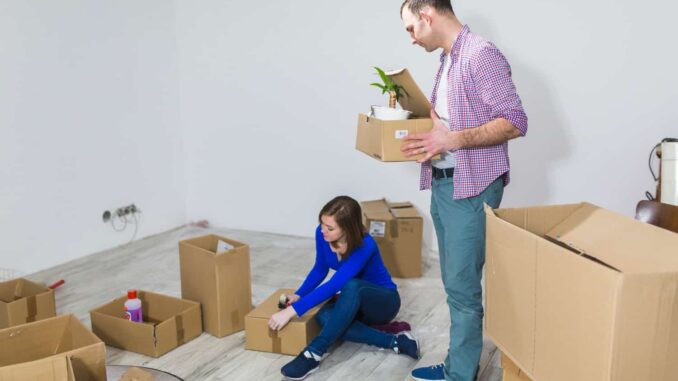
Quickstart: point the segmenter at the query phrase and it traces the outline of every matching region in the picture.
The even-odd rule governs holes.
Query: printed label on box
[[[221,252],[230,250],[234,248],[234,246],[228,243],[221,240],[218,241],[217,249],[216,253],[221,253]]]
[[[385,235],[385,227],[386,225],[385,221],[371,221],[370,224],[369,230],[369,234],[374,237],[384,237]]]
[[[395,138],[398,139],[402,139],[408,135],[408,130],[396,130],[395,133]]]

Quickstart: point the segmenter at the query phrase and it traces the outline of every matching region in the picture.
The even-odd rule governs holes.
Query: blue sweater
[[[377,245],[373,238],[367,234],[363,237],[363,245],[355,249],[347,259],[339,261],[336,254],[330,248],[330,244],[324,240],[319,225],[315,232],[316,246],[316,259],[313,267],[300,287],[295,293],[302,298],[291,305],[300,317],[306,312],[334,295],[343,288],[348,281],[354,278],[364,280],[386,288],[393,289],[397,288],[383,262]],[[328,274],[330,268],[336,271],[328,281],[319,286]]]

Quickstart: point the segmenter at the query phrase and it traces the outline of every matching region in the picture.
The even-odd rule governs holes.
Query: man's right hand
[[[300,301],[300,296],[296,294],[290,294],[292,295],[287,295],[288,301],[288,305],[289,305],[298,301],[299,299]]]

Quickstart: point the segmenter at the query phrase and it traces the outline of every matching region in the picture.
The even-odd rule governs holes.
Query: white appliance
[[[678,141],[665,141],[661,143],[661,181],[660,202],[674,205],[678,205]]]

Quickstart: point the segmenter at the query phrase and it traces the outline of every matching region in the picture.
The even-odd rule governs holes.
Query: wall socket
[[[128,215],[140,212],[140,209],[137,208],[135,204],[130,204],[130,205],[122,207],[116,209],[112,212],[107,210],[103,212],[102,218],[105,223],[110,221],[112,216],[114,215],[120,218]]]

